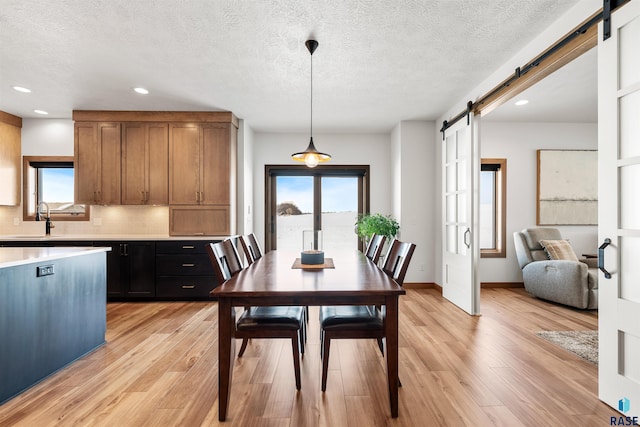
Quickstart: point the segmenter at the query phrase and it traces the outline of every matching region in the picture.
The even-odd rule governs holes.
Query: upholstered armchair
[[[530,293],[539,298],[583,309],[596,309],[598,305],[598,274],[596,266],[597,260],[593,259],[578,260],[568,241],[563,239],[558,229],[554,228],[529,228],[514,233],[514,243],[518,261],[522,271],[525,289]]]

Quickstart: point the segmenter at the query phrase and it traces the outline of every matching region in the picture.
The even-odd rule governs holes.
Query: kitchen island
[[[106,323],[106,253],[110,248],[90,247],[13,247],[0,249],[0,404],[105,343]]]

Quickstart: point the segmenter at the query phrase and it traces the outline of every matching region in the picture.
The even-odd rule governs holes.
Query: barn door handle
[[[610,279],[611,277],[611,273],[610,273],[605,269],[604,264],[604,257],[605,249],[610,243],[611,245],[611,239],[607,238],[606,237],[603,243],[603,244],[599,246],[598,251],[598,266],[599,270],[603,272],[606,279]]]
[[[468,247],[466,248],[470,248],[470,230],[471,229],[467,228],[463,236],[464,244]]]

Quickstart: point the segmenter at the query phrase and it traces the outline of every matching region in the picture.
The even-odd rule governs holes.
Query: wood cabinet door
[[[169,168],[169,137],[168,124],[164,123],[127,123],[123,125],[122,154],[122,205],[139,205],[143,204],[162,205],[168,204]]]
[[[169,125],[165,123],[147,124],[147,149],[146,178],[147,182],[146,187],[146,204],[160,205],[164,205],[168,204],[169,184]]]
[[[21,184],[20,180],[21,162],[21,128],[7,123],[3,123],[0,116],[0,180],[3,188],[0,192],[0,205],[9,206],[16,206],[20,205],[21,195]]]
[[[146,125],[141,123],[127,123],[123,125],[122,136],[122,192],[121,196],[123,205],[139,205],[145,203],[147,189],[145,172],[147,168],[146,153],[147,149],[146,130]]]
[[[189,205],[198,204],[200,197],[200,149],[199,126],[195,124],[174,123],[170,125],[169,140],[169,203],[172,205]]]
[[[230,148],[230,124],[206,124],[202,126],[202,155],[201,178],[201,195],[200,204],[209,205],[229,205],[230,201],[230,165],[231,161],[230,156],[231,153]]]
[[[93,123],[81,122],[74,125],[74,159],[75,191],[75,203],[84,204],[94,204],[97,200],[97,195],[99,164],[98,123]]]
[[[120,123],[100,123],[98,126],[99,146],[100,152],[99,175],[98,203],[105,205],[119,205],[121,202],[120,193],[121,195],[121,127]]]

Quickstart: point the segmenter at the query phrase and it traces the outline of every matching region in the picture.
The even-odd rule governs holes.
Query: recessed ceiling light
[[[529,101],[525,99],[523,99],[518,101],[514,104],[517,106],[519,106],[526,105]]]
[[[38,114],[44,115],[48,115],[49,114],[48,112],[43,110],[35,109],[34,112]]]
[[[150,92],[146,89],[141,87],[138,87],[134,88],[134,91],[140,94],[147,94]]]
[[[18,86],[13,86],[13,89],[19,92],[28,93],[32,92],[31,91],[30,89],[24,87]]]

